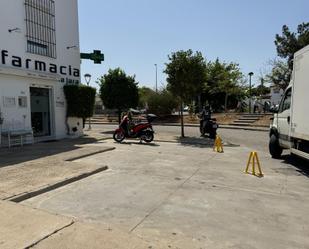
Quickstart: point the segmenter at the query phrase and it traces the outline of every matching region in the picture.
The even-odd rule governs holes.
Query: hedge
[[[89,117],[93,116],[95,103],[96,89],[88,86],[82,85],[65,85],[63,89],[64,89],[64,93],[66,98],[67,104],[67,117],[76,117],[85,119]]]

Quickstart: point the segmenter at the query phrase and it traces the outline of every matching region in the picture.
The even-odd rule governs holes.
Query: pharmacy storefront
[[[58,0],[18,0],[14,1],[4,0],[0,4],[0,31],[2,35],[0,39],[0,96],[1,130],[2,134],[17,131],[32,131],[36,141],[65,138],[70,131],[69,126],[76,126],[78,132],[82,132],[82,125],[79,119],[66,121],[66,102],[62,87],[66,84],[80,84],[80,60],[78,26],[77,9],[77,0],[62,1]],[[17,13],[5,12],[4,8],[9,8]]]
[[[0,77],[0,94],[2,102],[0,105],[1,111],[1,115],[3,119],[2,131],[27,130],[32,129],[35,137],[56,138],[61,138],[66,136],[67,132],[65,98],[63,92],[63,86],[68,83],[73,84],[78,84],[80,75],[79,69],[74,68],[70,65],[64,66],[59,66],[55,64],[49,64],[43,61],[35,60],[30,59],[11,54],[8,50],[1,50]]]

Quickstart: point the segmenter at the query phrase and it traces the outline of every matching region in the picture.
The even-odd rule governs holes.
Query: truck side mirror
[[[269,111],[272,113],[278,113],[279,111],[279,107],[277,106],[272,106]]]

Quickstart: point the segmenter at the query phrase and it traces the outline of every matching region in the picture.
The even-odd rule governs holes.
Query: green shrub
[[[67,104],[67,117],[76,117],[85,119],[89,117],[93,116],[94,110],[96,91],[96,89],[88,86],[82,85],[65,85],[64,88],[64,93],[66,98]]]
[[[176,98],[169,92],[167,90],[163,90],[163,91],[156,93],[151,94],[148,99],[147,101],[148,105],[148,112],[156,114],[171,114],[173,110],[174,109],[178,107],[178,102]]]
[[[139,102],[138,107],[141,109],[146,109],[144,108],[148,107],[148,101],[149,97],[153,95],[154,93],[155,95],[155,91],[148,87],[142,86],[144,87],[142,87],[138,89],[139,95]]]

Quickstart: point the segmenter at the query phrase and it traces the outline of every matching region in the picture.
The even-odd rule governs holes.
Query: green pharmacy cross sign
[[[81,58],[82,59],[86,59],[93,60],[94,62],[94,64],[101,64],[102,61],[104,61],[104,54],[102,54],[100,50],[94,50],[93,53],[82,53],[80,54]]]

